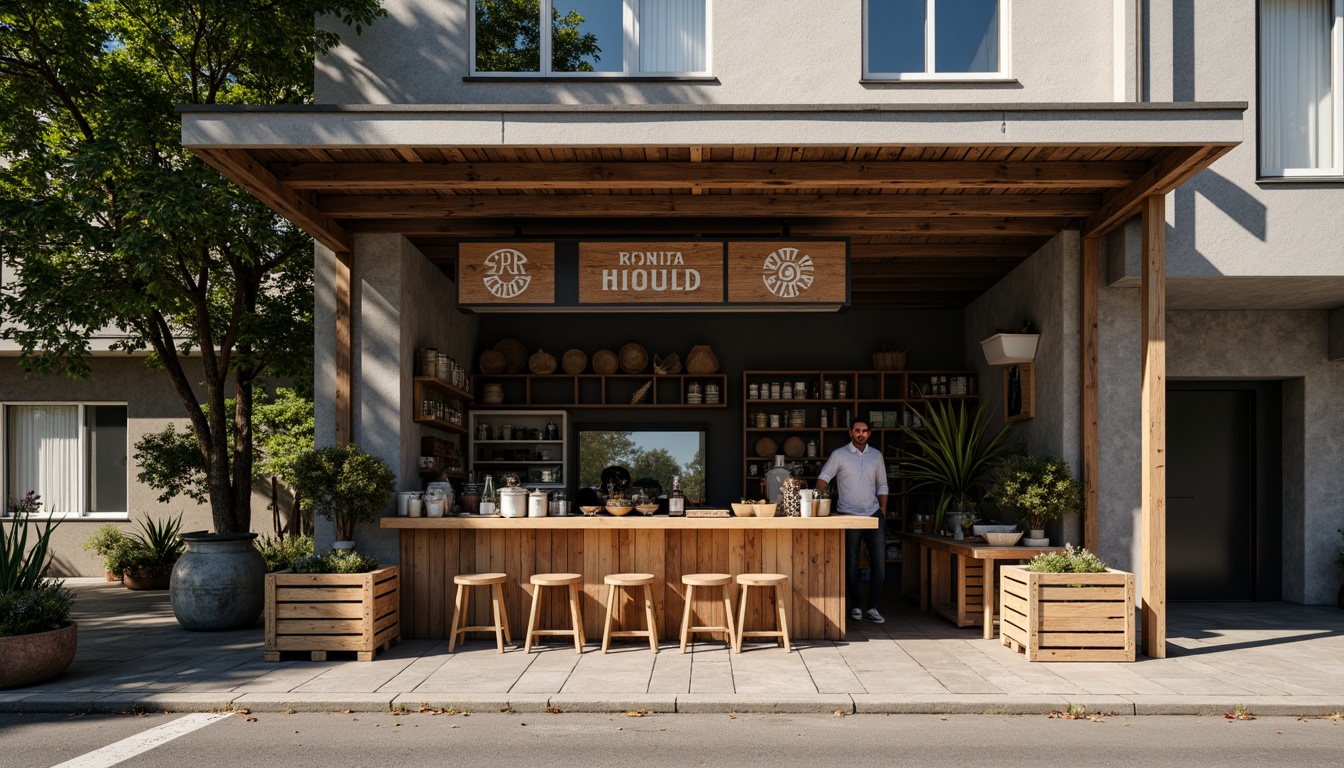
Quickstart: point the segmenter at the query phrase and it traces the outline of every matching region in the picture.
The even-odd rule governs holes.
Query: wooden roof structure
[[[1061,230],[1075,228],[1093,237],[1132,217],[1145,197],[1170,191],[1239,143],[1221,138],[1204,142],[956,143],[780,144],[776,143],[540,144],[489,146],[456,143],[403,145],[373,143],[254,145],[188,142],[194,152],[337,253],[351,252],[355,233],[400,233],[451,275],[462,238],[705,237],[845,236],[851,239],[853,306],[890,308],[963,308]]]

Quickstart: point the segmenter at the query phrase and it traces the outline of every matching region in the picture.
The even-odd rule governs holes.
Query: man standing
[[[877,608],[885,575],[886,541],[885,521],[889,490],[883,458],[877,449],[869,447],[870,427],[865,419],[855,418],[850,425],[851,442],[833,452],[819,474],[816,487],[821,492],[834,477],[838,485],[835,511],[839,514],[879,517],[879,525],[874,529],[846,529],[846,577],[851,620],[860,620],[865,616],[875,623],[883,623],[884,619]],[[860,608],[859,590],[860,586],[858,562],[860,541],[866,546],[870,568],[870,579],[865,611]]]

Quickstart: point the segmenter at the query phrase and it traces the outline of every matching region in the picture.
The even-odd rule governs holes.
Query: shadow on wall
[[[469,3],[454,3],[454,10],[432,13],[426,8],[398,9],[379,19],[356,38],[354,31],[329,21],[321,26],[340,32],[343,41],[327,60],[318,60],[316,72],[346,94],[342,102],[359,103],[378,101],[394,104],[504,104],[527,103],[623,104],[660,103],[684,104],[713,103],[703,89],[718,85],[714,81],[626,83],[619,79],[595,79],[585,83],[498,79],[483,83],[462,83],[462,79],[470,74],[470,25],[467,19]],[[358,53],[359,49],[378,50],[384,53],[375,69]],[[472,89],[472,98],[448,95],[461,88]],[[333,140],[360,141],[358,136],[329,136]],[[526,89],[527,97],[519,98],[518,89]],[[358,49],[348,43],[359,41]]]

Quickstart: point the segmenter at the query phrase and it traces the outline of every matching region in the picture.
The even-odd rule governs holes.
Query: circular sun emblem
[[[501,248],[489,254],[485,259],[486,275],[483,279],[484,285],[491,294],[502,299],[514,298],[522,294],[530,285],[531,277],[524,266],[529,259],[521,252],[511,248]]]
[[[785,247],[770,253],[764,261],[762,278],[765,285],[771,293],[782,298],[795,298],[810,287],[814,281],[814,266],[811,257],[795,248]]]

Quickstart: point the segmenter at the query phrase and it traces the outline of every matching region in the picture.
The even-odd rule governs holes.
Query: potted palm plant
[[[1066,462],[1056,457],[1037,455],[1021,454],[1008,457],[999,467],[989,494],[990,499],[1003,508],[1013,510],[1030,531],[1024,543],[1030,546],[1044,546],[1050,543],[1044,532],[1045,524],[1082,510],[1082,485],[1073,475]]]
[[[353,548],[354,530],[359,522],[375,522],[395,498],[395,475],[385,462],[354,445],[341,445],[314,449],[300,456],[294,466],[296,490],[312,502],[313,511],[336,524],[336,548]]]
[[[23,507],[26,503],[30,512],[40,505],[35,494],[31,494],[13,506],[11,519],[0,521],[0,689],[32,685],[52,679],[62,674],[74,658],[77,642],[77,625],[69,619],[75,595],[59,581],[42,577],[49,562],[49,545],[51,534],[57,525],[49,518],[41,528],[31,522]],[[33,544],[29,547],[30,527],[35,533]]]
[[[954,515],[956,520],[949,520],[955,539],[964,539],[960,518],[974,509],[976,495],[980,493],[997,462],[1006,449],[1012,425],[1005,425],[996,433],[990,434],[990,415],[984,403],[969,411],[963,401],[932,401],[923,419],[925,428],[901,427],[910,444],[909,457],[903,460],[902,471],[913,482],[911,489],[929,488],[938,494],[935,512],[935,529],[941,529],[945,516]]]

